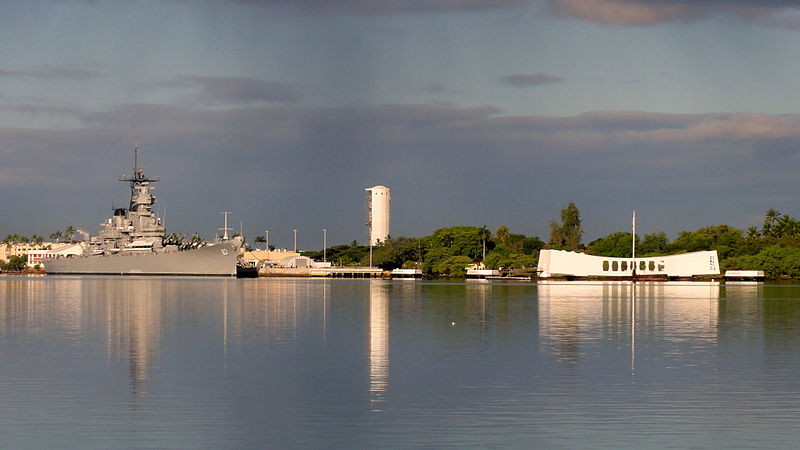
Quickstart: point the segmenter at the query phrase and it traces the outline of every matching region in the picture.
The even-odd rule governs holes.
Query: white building
[[[368,240],[371,245],[377,245],[379,241],[385,241],[390,233],[390,216],[391,190],[385,186],[379,185],[367,189],[368,235]]]
[[[690,278],[696,276],[708,276],[720,274],[717,251],[704,251],[655,257],[633,258],[613,258],[566,251],[542,249],[540,253],[538,266],[539,278],[549,278],[555,276],[561,276],[581,278],[626,278],[634,276],[634,268],[636,276],[659,276],[669,278]]]

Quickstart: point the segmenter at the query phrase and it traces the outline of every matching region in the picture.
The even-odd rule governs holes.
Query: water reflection
[[[24,335],[46,337],[52,335],[62,336],[77,345],[80,340],[101,337],[107,355],[128,362],[129,382],[132,395],[139,395],[145,392],[144,383],[149,377],[154,357],[158,351],[163,312],[161,305],[164,287],[159,280],[136,281],[132,280],[95,280],[79,278],[63,278],[56,283],[44,278],[6,278],[0,285],[0,335]]]
[[[162,326],[162,298],[166,287],[161,280],[150,280],[143,282],[128,280],[121,283],[116,280],[105,280],[99,288],[105,301],[86,305],[90,323],[104,323],[106,332],[107,351],[109,355],[127,359],[129,366],[130,387],[133,396],[146,394],[146,382],[153,364],[153,360],[158,351]],[[104,316],[101,320],[93,316],[95,312]]]
[[[379,280],[371,280],[369,288],[369,385],[370,399],[373,405],[382,401],[384,393],[388,387],[389,371],[389,302],[386,284]]]
[[[542,282],[538,284],[539,304],[539,329],[543,344],[557,359],[568,367],[577,365],[586,352],[586,347],[591,347],[597,342],[610,340],[630,343],[631,370],[635,371],[636,338],[657,339],[662,342],[680,343],[690,341],[697,346],[712,344],[717,338],[718,306],[720,287],[717,282],[657,282],[633,283],[624,281],[608,282],[587,282]]]
[[[264,280],[83,278],[53,277],[44,279],[1,277],[0,286],[0,404],[0,432],[7,447],[50,448],[67,441],[88,447],[172,448],[179,447],[376,448],[404,446],[547,447],[590,447],[606,441],[621,447],[712,446],[790,447],[796,440],[800,360],[800,285],[680,283],[571,283],[511,284],[358,280]]]

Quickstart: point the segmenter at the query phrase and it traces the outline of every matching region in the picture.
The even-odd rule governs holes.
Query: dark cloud
[[[514,87],[525,87],[536,86],[559,83],[565,80],[562,78],[542,73],[537,73],[535,74],[519,74],[503,76],[499,78],[500,82],[506,85]]]
[[[691,22],[719,15],[732,15],[743,19],[760,21],[800,7],[800,1],[794,0],[780,1],[718,0],[693,1],[689,0],[547,0],[548,11],[559,17],[583,19],[587,21],[620,26],[643,26],[669,22]]]
[[[25,104],[0,104],[0,111],[22,115],[35,116],[43,115],[54,116],[64,116],[78,118],[84,115],[84,111],[76,108],[68,107],[59,107],[43,105]]]
[[[379,0],[282,0],[225,0],[234,3],[258,6],[274,6],[298,9],[310,14],[349,14],[364,15],[410,13],[445,13],[496,10],[512,8],[530,4],[533,0]]]
[[[797,216],[800,203],[769,204],[775,198],[793,198],[793,187],[800,179],[794,168],[800,160],[800,117],[753,114],[665,114],[630,111],[598,111],[570,117],[509,116],[492,107],[461,108],[427,105],[394,105],[326,108],[295,105],[265,105],[247,108],[193,109],[140,103],[97,112],[71,111],[85,125],[71,130],[0,129],[0,203],[11,212],[0,217],[0,234],[14,232],[46,234],[70,224],[94,230],[114,205],[125,201],[126,189],[114,180],[130,168],[132,146],[140,145],[140,163],[161,178],[156,194],[168,209],[167,225],[174,231],[214,234],[221,210],[235,211],[234,224],[243,219],[246,234],[261,233],[266,226],[278,245],[290,246],[291,229],[298,228],[301,247],[317,247],[316,230],[327,227],[329,242],[343,243],[364,238],[364,187],[381,183],[393,188],[392,235],[424,235],[441,226],[458,224],[507,225],[514,231],[545,236],[548,223],[569,200],[580,206],[589,238],[622,229],[631,207],[641,211],[643,229],[672,232],[715,223],[747,226],[746,218],[774,206]]]
[[[152,86],[193,91],[187,96],[191,102],[206,106],[229,105],[246,105],[262,103],[295,103],[302,99],[301,93],[294,87],[286,83],[268,81],[250,78],[234,77],[217,77],[181,76],[167,81],[152,83]]]
[[[441,84],[435,83],[426,83],[422,88],[423,92],[430,95],[442,94],[447,92],[447,88]]]
[[[42,80],[53,80],[57,79],[74,80],[88,80],[103,77],[99,72],[83,69],[63,68],[47,66],[40,67],[28,70],[12,70],[0,69],[0,77],[22,78],[26,78]]]

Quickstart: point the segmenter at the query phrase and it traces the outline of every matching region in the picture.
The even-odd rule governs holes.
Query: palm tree
[[[496,234],[504,246],[506,247],[509,234],[509,229],[505,225],[501,225],[496,231]]]
[[[782,215],[778,217],[777,224],[776,229],[777,227],[777,236],[781,237],[785,236],[791,233],[791,224],[793,220],[790,216],[786,215]]]
[[[478,236],[482,241],[483,252],[482,256],[482,260],[485,260],[486,256],[486,240],[491,237],[491,232],[488,230],[486,225],[482,226],[484,227],[479,228],[478,232]]]
[[[59,230],[50,234],[50,239],[57,241],[55,242],[60,242],[60,241],[62,237],[62,232]]]
[[[74,233],[75,233],[75,228],[71,225],[66,228],[66,229],[63,234],[65,239],[69,241],[70,242],[72,242]]]
[[[764,235],[774,235],[777,230],[774,229],[774,226],[778,220],[781,215],[780,212],[772,208],[771,208],[765,213],[765,217],[763,229]]]
[[[754,226],[752,226],[748,228],[747,233],[747,238],[750,239],[754,239],[758,237],[759,235],[758,229]]]

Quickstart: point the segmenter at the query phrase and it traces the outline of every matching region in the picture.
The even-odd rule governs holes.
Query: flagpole
[[[635,248],[636,226],[636,214],[635,210],[633,210],[632,223],[632,259],[634,259],[634,265],[635,263]]]

